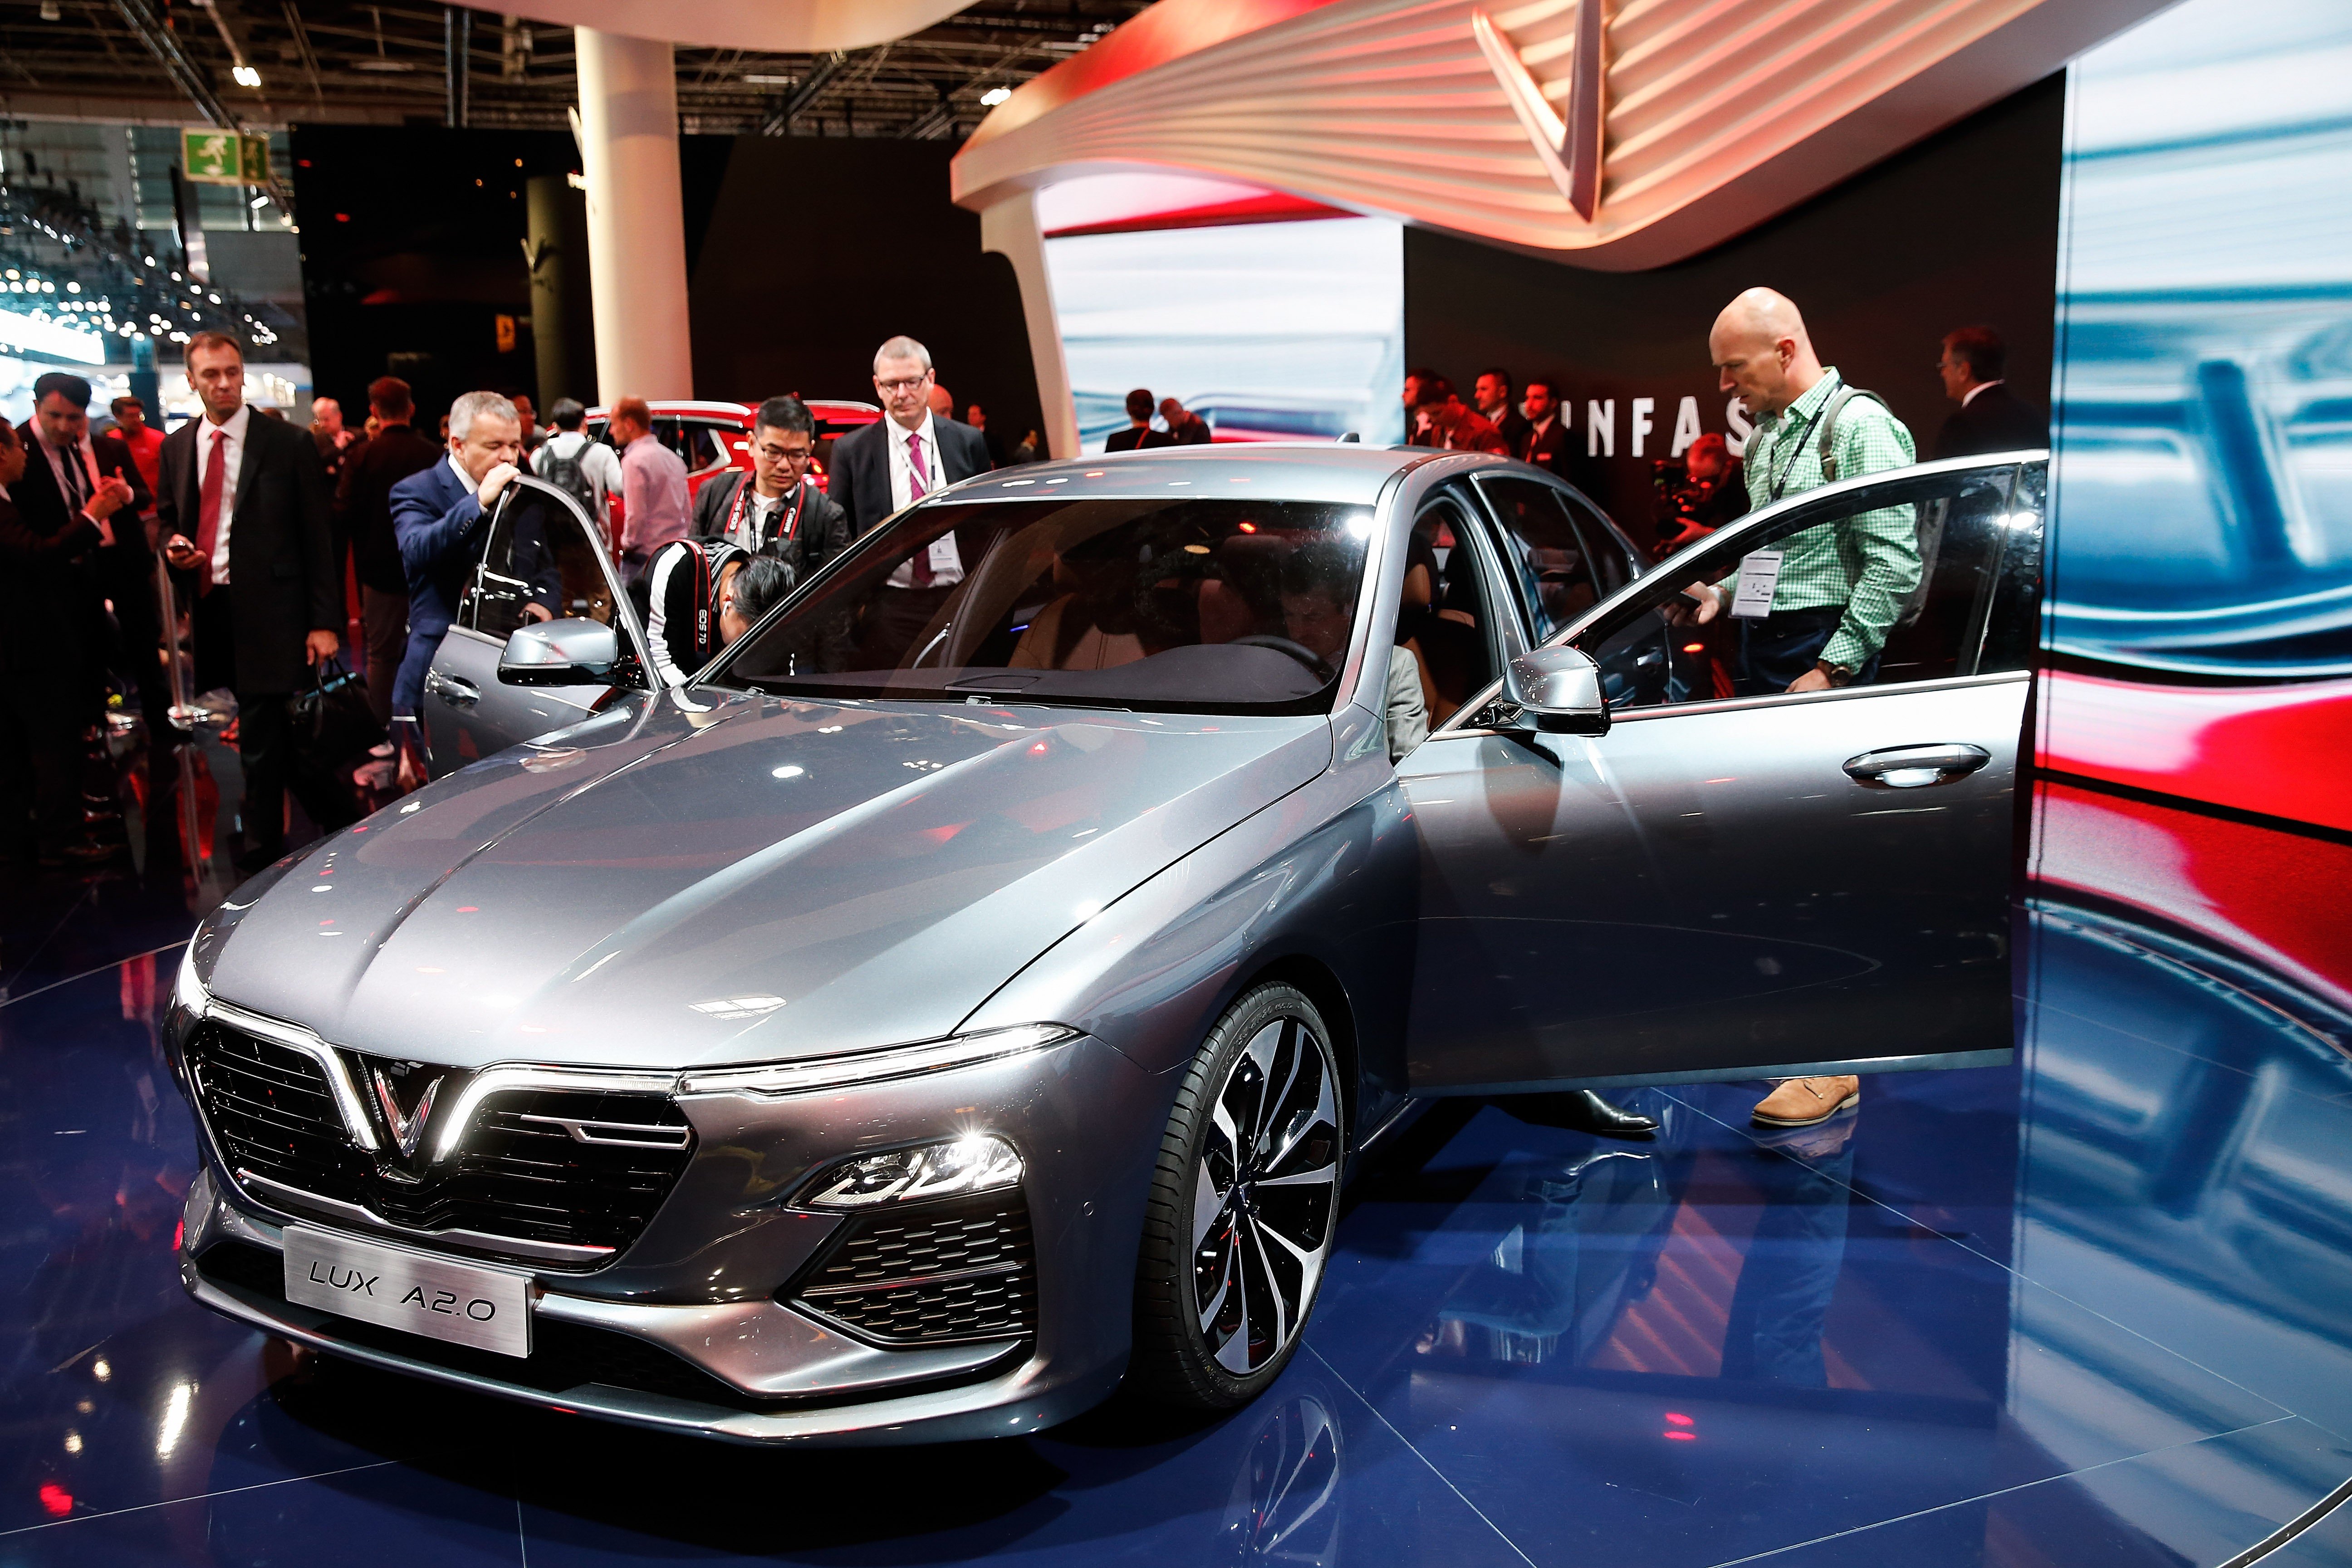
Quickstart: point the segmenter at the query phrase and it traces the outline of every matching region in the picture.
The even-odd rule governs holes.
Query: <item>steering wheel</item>
[[[1254,635],[1234,639],[1223,646],[1265,647],[1283,654],[1299,662],[1322,683],[1329,681],[1337,672],[1323,658],[1296,641],[1272,635]]]

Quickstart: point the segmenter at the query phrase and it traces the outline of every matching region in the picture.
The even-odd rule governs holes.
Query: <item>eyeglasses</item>
[[[927,372],[919,376],[891,380],[884,380],[877,377],[876,383],[878,389],[884,392],[910,392],[921,387],[929,381],[931,373]]]
[[[784,447],[770,444],[761,444],[754,448],[755,455],[771,462],[791,462],[803,465],[814,458],[814,447]]]

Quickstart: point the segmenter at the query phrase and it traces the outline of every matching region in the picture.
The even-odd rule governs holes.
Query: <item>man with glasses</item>
[[[751,437],[752,471],[748,477],[737,470],[714,477],[698,491],[690,531],[697,538],[720,538],[754,557],[764,555],[784,562],[801,582],[847,545],[853,537],[845,510],[814,482],[812,476],[815,441],[814,416],[798,398],[787,395],[768,398],[757,410]]]
[[[865,533],[888,516],[938,489],[992,468],[983,436],[967,425],[934,413],[929,401],[934,380],[931,357],[924,345],[904,335],[891,338],[876,352],[873,383],[887,416],[835,442],[828,492],[846,513],[854,537]],[[910,588],[945,587],[961,581],[963,568],[951,536],[934,545],[928,558],[901,568]]]

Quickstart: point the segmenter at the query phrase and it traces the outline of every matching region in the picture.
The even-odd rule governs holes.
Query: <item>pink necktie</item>
[[[907,437],[909,461],[909,502],[920,500],[926,492],[922,441],[919,432],[913,432]],[[929,586],[934,579],[929,551],[927,546],[909,562],[909,574],[912,585],[919,588]]]

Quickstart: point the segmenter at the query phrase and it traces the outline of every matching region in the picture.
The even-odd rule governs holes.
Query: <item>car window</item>
[[[1361,505],[1214,498],[1050,498],[1012,502],[938,502],[908,509],[751,636],[714,679],[778,693],[824,697],[979,697],[1192,711],[1327,711],[1350,640],[1373,512]]]
[[[1473,523],[1464,500],[1444,491],[1421,510],[1409,540],[1396,638],[1418,661],[1429,723],[1441,724],[1498,675],[1493,652],[1494,612],[1472,537]]]
[[[614,625],[614,605],[610,582],[578,514],[563,500],[542,489],[519,483],[511,488],[492,521],[483,559],[460,606],[460,624],[502,640],[533,618],[526,606],[537,604],[553,618],[585,618]]]
[[[1655,574],[1657,586],[1580,633],[1574,640],[1607,669],[1625,664],[1627,653],[1654,647],[1663,624],[1668,648],[1664,679],[1637,681],[1610,693],[1613,708],[1770,694],[1786,689],[1772,668],[1769,643],[1812,626],[1863,649],[1854,685],[1889,685],[2029,668],[2040,563],[2041,522],[2039,488],[2021,485],[2019,469],[1999,467],[1937,475],[1896,477],[1845,495],[1791,509],[1759,531],[1730,530],[1669,560]],[[1715,584],[1728,593],[1762,567],[1758,552],[1779,552],[1780,566],[1769,619],[1721,615],[1701,626],[1682,613],[1688,584]]]
[[[1591,550],[1572,515],[1566,497],[1555,488],[1533,479],[1501,477],[1483,479],[1478,487],[1499,527],[1501,552],[1532,640],[1539,643],[1569,625],[1599,602],[1606,591],[1594,573]],[[1603,546],[1603,560],[1616,554],[1612,542]]]

